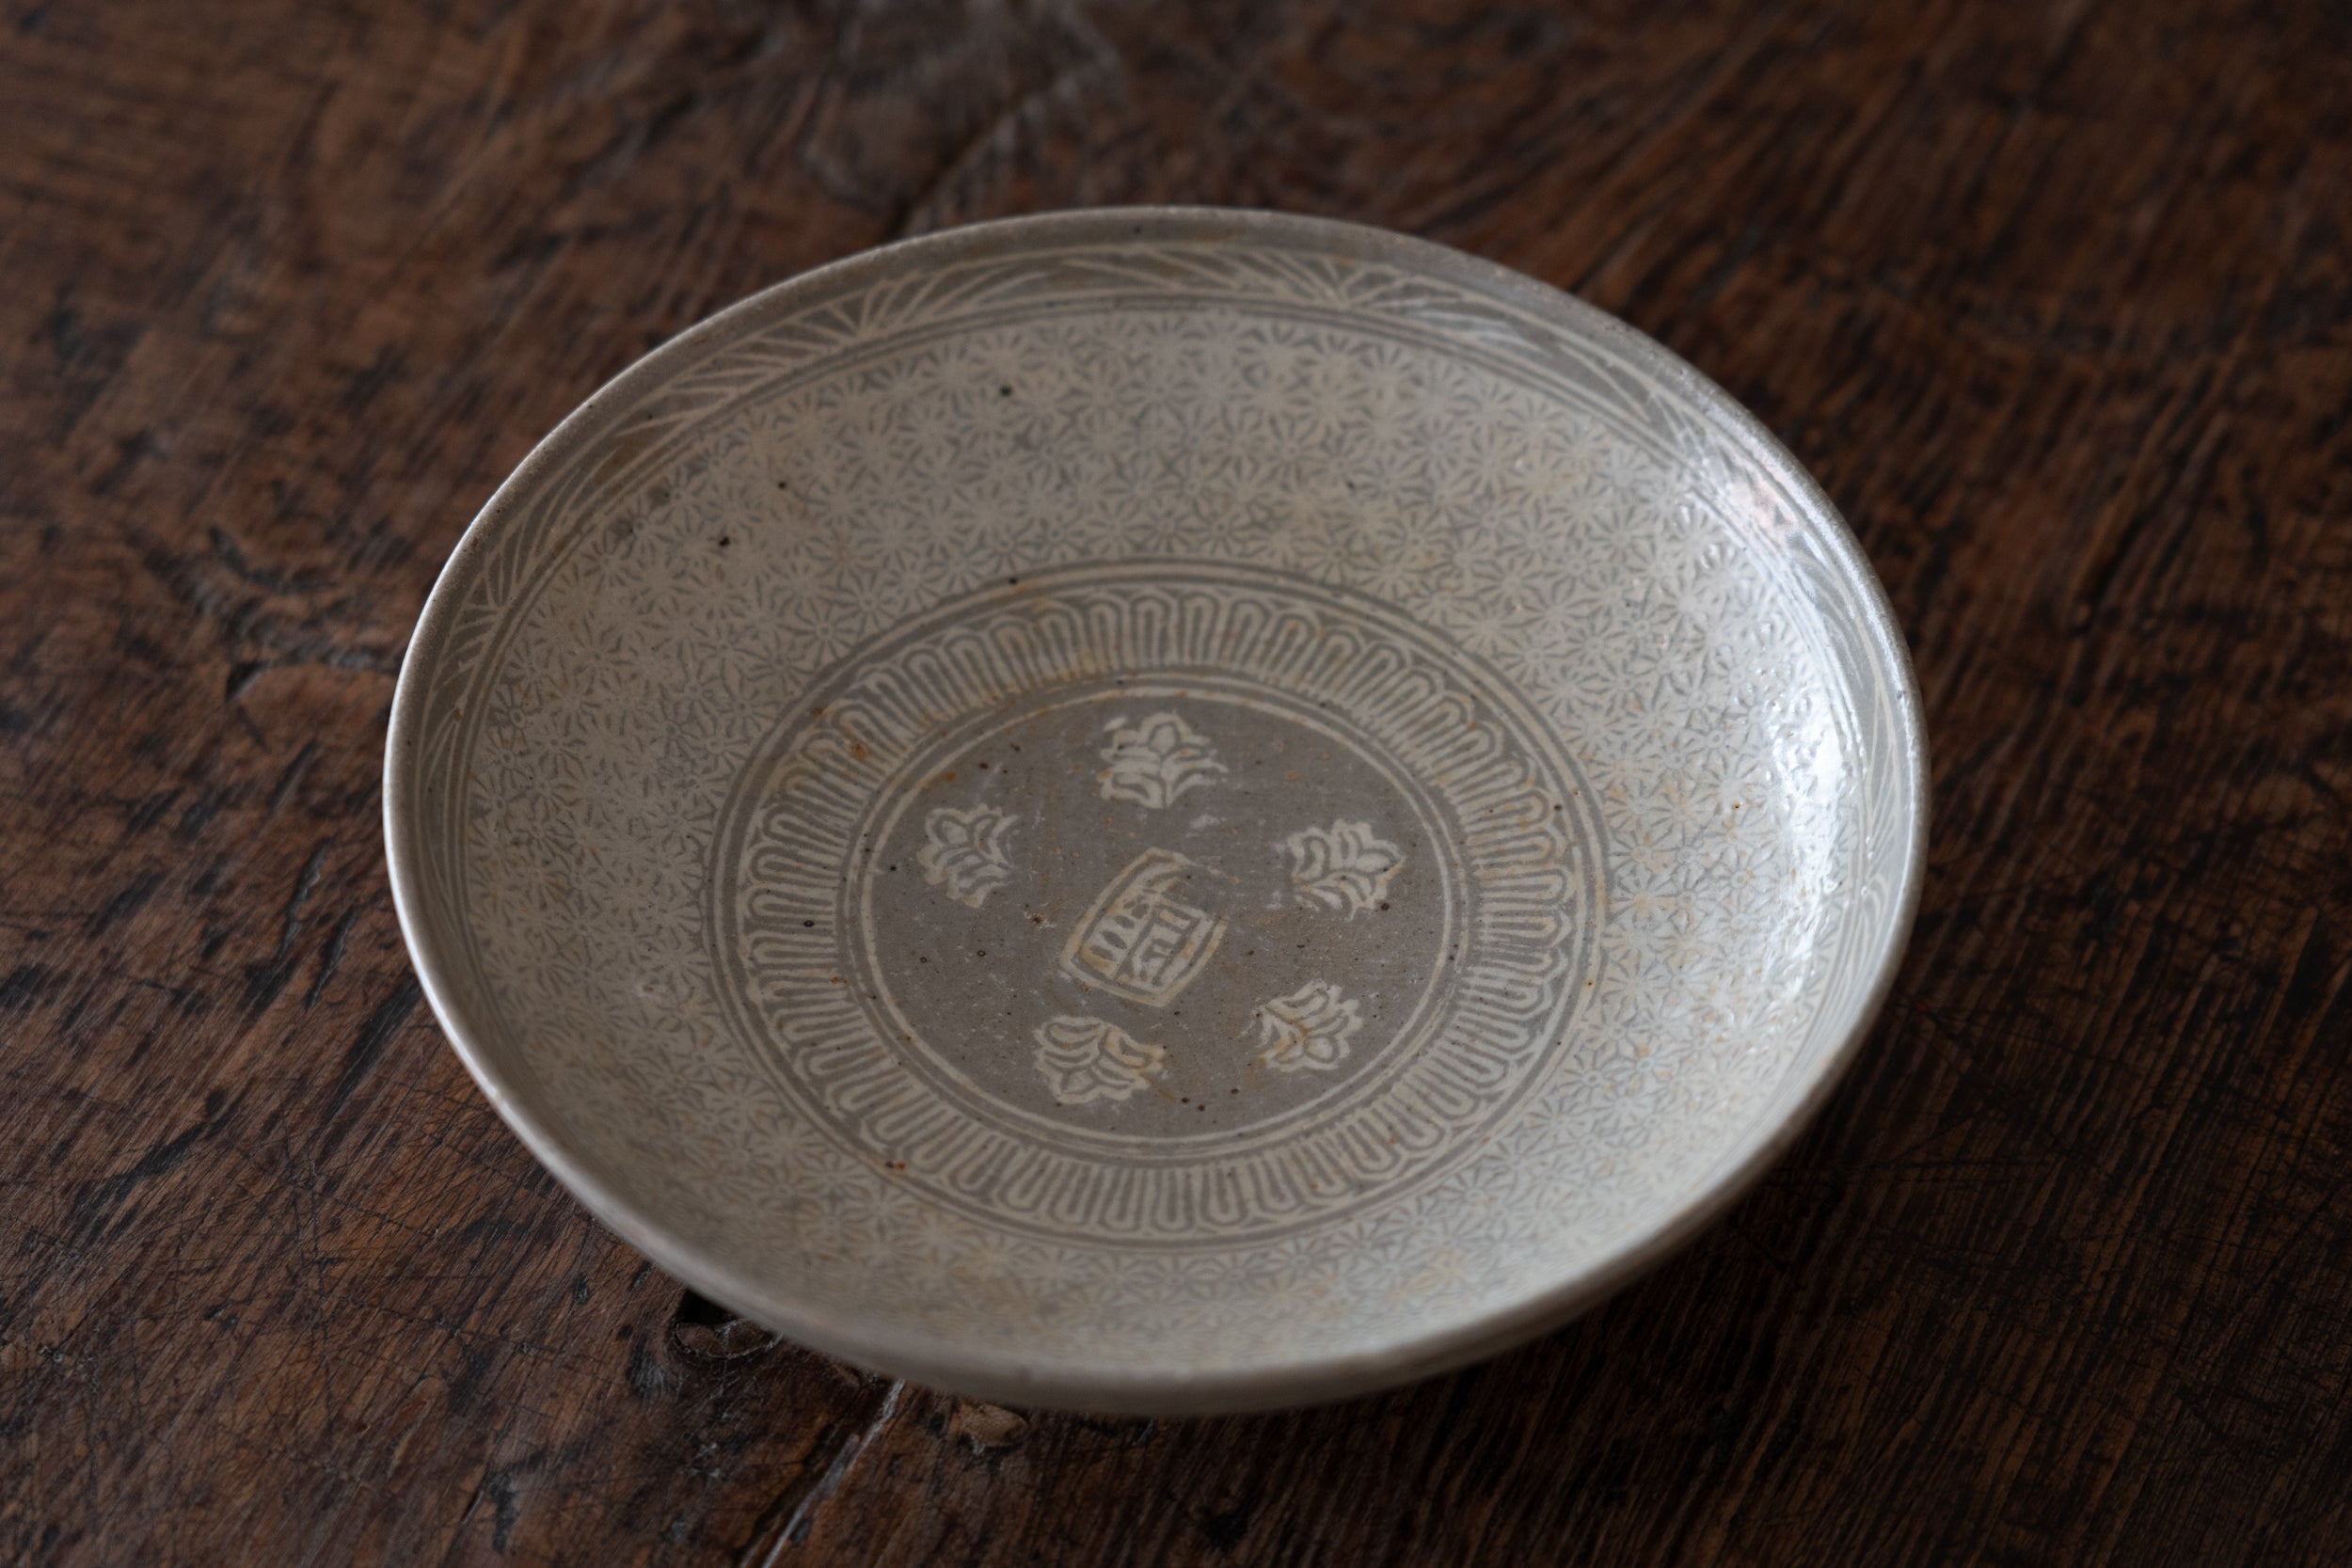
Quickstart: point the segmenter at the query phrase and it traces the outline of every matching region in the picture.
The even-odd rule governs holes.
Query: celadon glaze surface
[[[388,830],[405,927],[436,1010],[502,1112],[590,1207],[670,1269],[738,1308],[853,1360],[1006,1399],[1158,1411],[1271,1404],[1365,1387],[1479,1354],[1561,1318],[1690,1231],[1801,1121],[1867,1027],[1909,925],[1924,827],[1923,743],[1899,638],[1842,523],[1784,453],[1719,391],[1653,344],[1560,293],[1437,246],[1360,229],[1263,214],[1142,209],[994,224],[866,255],[760,294],[653,354],[553,435],[485,510],[438,584],[404,671],[388,768]]]

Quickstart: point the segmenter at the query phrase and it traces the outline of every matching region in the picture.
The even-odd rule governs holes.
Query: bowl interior
[[[742,1310],[852,1359],[1000,1398],[1111,1407],[1210,1408],[1337,1394],[1479,1353],[1562,1315],[1689,1230],[1817,1101],[1875,1008],[1910,918],[1923,806],[1915,703],[1876,585],[1819,492],[1724,396],[1646,341],[1529,281],[1417,241],[1304,220],[1156,210],[994,225],[862,257],[752,299],[651,356],[552,436],[485,510],[438,584],[404,671],[388,772],[388,830],[404,922],[437,1011],[502,1112],[586,1203],[674,1273]]]

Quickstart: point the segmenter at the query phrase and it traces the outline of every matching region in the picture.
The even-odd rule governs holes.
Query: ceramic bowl
[[[432,594],[402,671],[386,764],[387,839],[401,922],[432,1007],[484,1091],[532,1150],[604,1223],[692,1288],[799,1340],[870,1368],[1002,1402],[1168,1414],[1344,1396],[1462,1362],[1559,1323],[1687,1238],[1790,1139],[1852,1055],[1891,980],[1920,881],[1926,793],[1918,707],[1899,637],[1869,569],[1828,501],[1750,416],[1664,349],[1568,296],[1470,257],[1389,232],[1264,214],[1142,208],[989,224],[860,255],[759,293],[661,347],[592,398],[534,451],[472,523]]]

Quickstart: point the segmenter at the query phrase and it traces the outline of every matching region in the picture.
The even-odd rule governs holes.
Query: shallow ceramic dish
[[[697,1290],[807,1343],[874,1368],[1008,1402],[1169,1413],[1300,1402],[1392,1383],[1493,1351],[1567,1317],[1687,1238],[1795,1134],[1862,1038],[1899,956],[1922,872],[1924,745],[1901,641],[1852,538],[1789,456],[1723,393],[1649,341],[1549,288],[1454,252],[1385,232],[1256,213],[1129,209],[987,225],[862,255],[758,294],[661,348],[597,394],[536,449],[473,523],[432,594],[402,672],[387,760],[387,837],[403,928],[437,1015],[485,1092],[535,1153],[609,1226]]]

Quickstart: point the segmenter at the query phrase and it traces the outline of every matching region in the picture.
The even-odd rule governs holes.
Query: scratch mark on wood
[[[421,986],[412,972],[402,975],[392,990],[362,1023],[346,1053],[342,1068],[322,1114],[322,1120],[331,1119],[358,1087],[421,998]]]
[[[787,1547],[797,1547],[806,1540],[818,1510],[834,1495],[866,1450],[895,1416],[905,1387],[903,1381],[895,1380],[870,1393],[865,1402],[862,1422],[844,1429],[821,1470],[787,1488],[761,1513],[749,1543],[737,1557],[738,1568],[773,1568]]]
[[[281,914],[281,931],[275,950],[265,961],[246,965],[245,1006],[248,1016],[257,1016],[273,1004],[291,979],[298,962],[296,943],[304,926],[304,911],[319,885],[331,847],[331,839],[319,842],[296,876]]]
[[[342,966],[350,931],[358,917],[357,911],[346,911],[337,921],[322,951],[318,971],[304,998],[305,1008],[315,1007]]]
[[[164,882],[163,875],[158,872],[146,872],[136,877],[92,914],[86,927],[87,935],[93,938],[102,935],[114,925],[135,913],[148,902]]]

